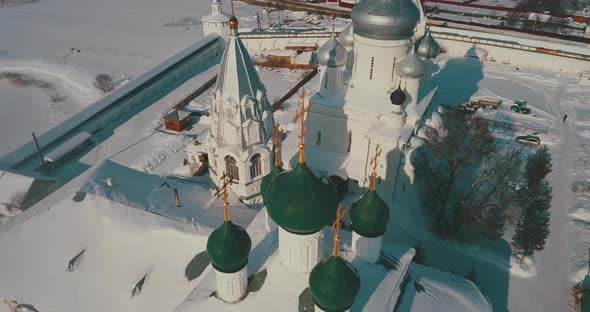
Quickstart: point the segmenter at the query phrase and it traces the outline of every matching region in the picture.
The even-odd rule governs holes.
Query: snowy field
[[[107,73],[113,76],[116,84],[121,83],[142,73],[177,52],[196,42],[203,36],[200,23],[182,24],[183,19],[189,18],[198,19],[211,11],[209,1],[178,0],[170,2],[151,0],[108,0],[104,1],[76,0],[49,0],[20,6],[0,7],[0,72],[22,73],[52,85],[51,89],[45,88],[16,86],[6,79],[0,79],[0,115],[3,119],[0,123],[0,156],[28,141],[32,132],[42,133],[93,102],[102,95],[92,87],[92,80],[99,73]],[[65,99],[52,103],[51,96],[55,93]]]

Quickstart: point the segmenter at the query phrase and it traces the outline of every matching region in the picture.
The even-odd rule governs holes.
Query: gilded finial
[[[309,112],[311,108],[311,104],[308,104],[306,108],[305,103],[305,89],[302,89],[301,96],[301,109],[295,115],[294,122],[300,122],[301,126],[299,137],[300,141],[299,146],[299,151],[300,149],[298,161],[300,163],[306,163],[304,149],[305,151],[305,133],[306,135],[305,115]]]
[[[346,213],[346,209],[342,209],[340,204],[339,203],[338,208],[336,214],[336,218],[333,223],[332,225],[332,229],[334,232],[334,243],[333,256],[335,257],[339,257],[339,247],[340,237],[339,232],[341,228],[341,221],[343,217]]]
[[[226,222],[230,221],[229,210],[228,193],[228,189],[227,189],[230,184],[233,183],[233,179],[228,175],[224,172],[220,180],[224,182],[223,183],[221,189],[218,188],[215,194],[218,197],[223,196],[224,219]]]
[[[381,147],[378,143],[375,147],[375,153],[373,158],[371,159],[370,164],[372,168],[371,179],[370,187],[370,191],[374,192],[376,188],[376,180],[377,174],[376,172],[380,155],[381,155]]]
[[[280,167],[281,163],[280,152],[281,137],[283,133],[283,129],[280,128],[280,125],[277,121],[276,125],[275,130],[273,137],[273,142],[275,154],[275,167]]]
[[[230,29],[237,29],[238,27],[238,21],[234,13],[234,4],[233,0],[230,1],[231,12],[231,16],[229,22]]]

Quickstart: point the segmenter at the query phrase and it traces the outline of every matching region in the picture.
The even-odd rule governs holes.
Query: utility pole
[[[41,160],[42,165],[46,164],[45,163],[44,158],[42,152],[38,143],[38,141],[34,132],[32,134],[37,150],[37,152]]]

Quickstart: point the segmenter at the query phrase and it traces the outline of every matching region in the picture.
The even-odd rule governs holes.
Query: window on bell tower
[[[239,181],[239,171],[238,169],[236,160],[232,157],[230,156],[226,156],[225,159],[226,174],[235,181]]]
[[[251,179],[253,179],[258,176],[262,175],[262,162],[260,154],[255,154],[251,159],[251,164],[250,169]]]

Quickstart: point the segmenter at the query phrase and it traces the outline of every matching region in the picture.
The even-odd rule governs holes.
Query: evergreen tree
[[[527,185],[522,191],[521,195],[518,199],[518,203],[521,208],[521,215],[516,227],[512,244],[514,248],[514,253],[521,256],[520,261],[522,262],[525,257],[529,257],[533,255],[535,251],[543,250],[547,238],[549,234],[550,209],[552,196],[550,187],[547,181],[543,181],[538,185]]]
[[[535,186],[539,185],[544,178],[552,171],[552,161],[547,146],[544,146],[528,157],[528,158],[525,170],[526,170],[526,181],[529,186]]]

